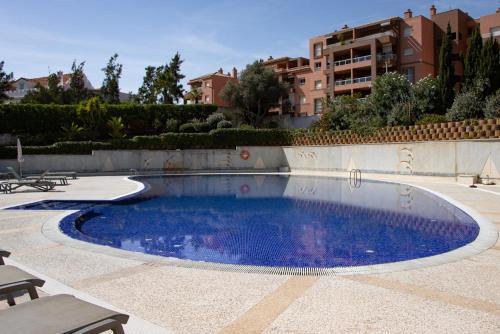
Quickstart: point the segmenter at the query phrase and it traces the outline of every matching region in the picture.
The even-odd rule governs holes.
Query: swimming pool
[[[60,228],[66,234],[76,239],[136,252],[206,262],[255,266],[303,268],[326,268],[380,264],[421,258],[444,253],[463,246],[473,241],[479,233],[479,226],[470,216],[446,201],[426,191],[405,185],[375,181],[363,181],[360,187],[355,187],[345,179],[273,175],[192,175],[188,176],[146,176],[135,178],[146,185],[146,190],[130,198],[114,201],[45,201],[16,207],[16,209],[66,209],[79,211],[63,219]]]

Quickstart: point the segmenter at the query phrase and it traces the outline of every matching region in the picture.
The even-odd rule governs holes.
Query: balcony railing
[[[385,54],[377,54],[377,61],[381,61],[390,60],[396,59],[396,55],[392,53],[389,53]]]
[[[355,78],[353,81],[353,83],[357,83],[370,82],[372,78],[371,76],[367,76],[363,77]]]
[[[352,83],[352,79],[347,79],[343,80],[336,80],[335,82],[335,86],[342,86],[347,85]]]
[[[352,59],[353,63],[354,63],[370,60],[371,60],[371,55],[367,55],[363,56],[355,57]]]
[[[356,83],[370,82],[372,79],[372,77],[370,76],[364,76],[366,77],[361,77],[352,79],[336,80],[335,82],[335,86],[342,86],[351,84]]]
[[[337,61],[334,62],[335,66],[340,66],[344,65],[349,64],[351,63],[351,59],[346,59]]]

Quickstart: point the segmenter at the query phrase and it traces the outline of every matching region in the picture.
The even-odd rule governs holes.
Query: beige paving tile
[[[264,333],[404,333],[497,333],[500,326],[500,317],[484,312],[466,309],[436,301],[430,300],[409,294],[356,282],[341,278],[334,278],[324,277],[284,312],[266,329]]]
[[[87,287],[82,289],[97,297],[108,301],[145,319],[166,327],[171,328],[178,333],[215,333],[232,323],[262,299],[289,279],[286,277],[280,276],[253,274],[243,274],[171,267],[164,267]]]

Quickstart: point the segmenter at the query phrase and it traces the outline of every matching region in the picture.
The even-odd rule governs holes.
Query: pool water
[[[17,209],[59,209],[80,211],[65,218],[61,224],[61,230],[74,238],[131,251],[189,260],[233,264],[278,267],[304,267],[323,268],[377,264],[422,258],[450,251],[472,242],[479,234],[479,227],[471,217],[444,200],[428,192],[405,185],[364,180],[357,188],[344,179],[313,177],[266,175],[199,175],[194,176],[152,176],[135,178],[146,184],[147,190],[131,198],[115,201],[46,201],[17,207]]]

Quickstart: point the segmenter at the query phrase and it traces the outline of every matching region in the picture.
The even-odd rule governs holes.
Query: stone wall
[[[471,174],[500,179],[500,139],[486,139],[482,140],[460,140],[373,144],[273,147],[239,147],[234,150],[229,149],[211,150],[166,150],[162,151],[136,150],[95,151],[90,155],[26,155],[23,170],[28,173],[39,173],[48,169],[52,171],[105,172],[153,171],[204,170],[236,170],[277,171],[282,167],[287,167],[292,170],[313,170],[346,171],[356,168],[365,172],[414,175],[454,176],[462,174]],[[0,172],[5,172],[5,166],[18,167],[17,160],[0,160]]]
[[[297,146],[308,145],[323,145],[346,144],[383,143],[430,141],[459,140],[470,139],[487,139],[500,138],[500,119],[488,119],[486,120],[470,120],[458,122],[450,122],[422,125],[389,127],[377,130],[374,134],[365,136],[348,131],[326,132],[311,132],[297,138],[293,144]]]

